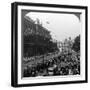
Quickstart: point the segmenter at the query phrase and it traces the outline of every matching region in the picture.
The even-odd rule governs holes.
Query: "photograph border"
[[[52,4],[36,3],[20,2],[15,2],[11,4],[11,86],[16,87],[32,86],[36,86],[47,85],[52,85],[63,84],[67,84],[82,83],[87,83],[88,81],[88,27],[87,29],[88,25],[88,7],[86,6],[82,6],[66,5]],[[44,7],[42,6],[46,7],[50,7],[53,8],[51,7],[55,8],[53,7],[58,8],[64,8],[79,9],[84,9],[85,11],[85,80],[73,81],[57,82],[41,83],[24,84],[18,84],[18,6],[21,6],[19,5],[28,6],[35,6]]]

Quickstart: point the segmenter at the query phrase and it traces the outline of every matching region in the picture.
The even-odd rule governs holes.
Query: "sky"
[[[58,13],[49,13],[35,12],[30,12],[25,16],[27,16],[34,20],[35,22],[37,18],[41,21],[39,22],[42,23],[43,27],[47,28],[51,33],[50,33],[52,36],[52,38],[58,41],[62,41],[67,38],[71,37],[73,39],[80,34],[80,21],[78,17],[76,15],[72,14]]]

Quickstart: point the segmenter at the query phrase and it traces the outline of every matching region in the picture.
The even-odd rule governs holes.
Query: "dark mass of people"
[[[80,75],[80,54],[79,53],[75,53],[71,52],[73,53],[62,53],[56,57],[56,56],[52,58],[51,58],[48,60],[46,60],[42,58],[42,62],[40,62],[35,65],[26,65],[23,70],[23,77],[29,77],[44,76],[56,76],[60,75],[58,76],[63,75],[61,76],[66,75]]]

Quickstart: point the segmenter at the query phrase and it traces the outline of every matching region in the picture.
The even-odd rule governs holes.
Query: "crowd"
[[[62,53],[59,55],[60,56],[54,57],[48,60],[44,60],[43,62],[39,63],[36,65],[31,67],[28,65],[25,66],[23,72],[23,77],[29,77],[44,76],[55,76],[60,75],[58,76],[63,75],[79,75],[80,73],[80,54],[73,52],[71,53]]]

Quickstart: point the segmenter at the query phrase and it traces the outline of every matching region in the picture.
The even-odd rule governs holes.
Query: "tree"
[[[80,35],[78,36],[74,39],[74,43],[73,44],[72,49],[77,52],[80,51]]]

